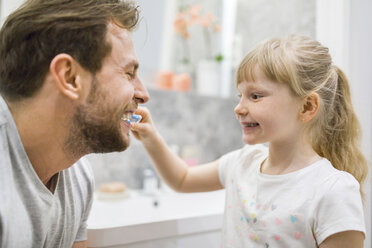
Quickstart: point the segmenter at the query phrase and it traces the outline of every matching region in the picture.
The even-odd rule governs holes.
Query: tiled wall
[[[241,136],[241,129],[239,124],[235,117],[233,110],[239,99],[225,99],[214,97],[199,96],[193,93],[187,93],[171,91],[165,91],[149,90],[151,100],[144,106],[148,107],[159,132],[161,133],[168,144],[174,144],[178,145],[181,151],[186,147],[192,146],[198,150],[198,161],[205,162],[211,161],[230,151],[240,148],[243,144]],[[130,188],[141,188],[142,170],[152,165],[141,143],[133,137],[131,139],[131,146],[125,151],[120,153],[98,154],[92,154],[87,156],[92,165],[97,185],[104,182],[115,181],[120,181],[125,182]]]
[[[236,33],[242,37],[243,41],[243,54],[245,54],[257,43],[268,38],[285,36],[291,34],[299,34],[315,38],[316,28],[316,0],[283,0],[279,1],[275,0],[238,0],[238,6],[236,21]]]

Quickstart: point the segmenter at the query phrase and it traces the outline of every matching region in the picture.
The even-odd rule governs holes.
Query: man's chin
[[[122,137],[122,139],[111,140],[113,141],[111,142],[105,142],[100,144],[93,147],[91,147],[93,152],[91,153],[105,153],[118,152],[122,152],[126,150],[129,147],[130,143],[130,138],[128,134],[128,137]]]
[[[130,145],[130,140],[129,138],[127,142],[125,142],[125,143],[121,148],[119,152],[122,152],[126,150]]]
[[[112,146],[112,151],[107,151],[110,152],[122,152],[126,150],[130,145],[130,138],[128,134],[128,137],[125,137],[121,140],[123,141],[119,143],[118,142],[116,146]]]
[[[122,151],[123,151],[127,149],[130,145],[131,141],[131,138],[130,133],[125,133],[122,138],[122,142],[123,144],[121,152]]]

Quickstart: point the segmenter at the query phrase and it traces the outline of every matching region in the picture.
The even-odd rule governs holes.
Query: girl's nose
[[[248,110],[247,106],[243,105],[242,101],[240,101],[234,109],[234,111],[237,116],[242,116],[243,114],[243,116],[248,114]]]

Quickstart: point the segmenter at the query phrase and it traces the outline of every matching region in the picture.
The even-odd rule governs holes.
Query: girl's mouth
[[[260,125],[257,123],[242,123],[243,127],[255,127]]]

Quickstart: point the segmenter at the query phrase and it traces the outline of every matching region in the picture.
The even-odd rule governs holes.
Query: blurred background
[[[363,151],[371,162],[372,134],[372,30],[369,26],[372,22],[372,0],[366,0],[211,0],[137,0],[141,16],[138,28],[132,33],[140,65],[139,75],[149,90],[151,99],[146,106],[150,109],[157,127],[168,143],[190,166],[196,166],[200,163],[213,160],[228,152],[239,148],[243,145],[239,125],[235,118],[233,111],[237,101],[234,76],[237,66],[246,53],[258,42],[271,37],[299,34],[309,36],[318,40],[329,47],[335,63],[345,71],[350,80],[354,106],[361,122],[363,134]],[[140,143],[133,138],[131,147],[123,153],[95,154],[87,156],[92,163],[97,185],[112,181],[124,182],[129,188],[139,189],[143,188],[144,171],[148,169],[152,170],[152,165]],[[365,186],[367,235],[365,247],[371,247],[371,185],[368,181]],[[22,3],[22,0],[1,0],[1,20]]]

